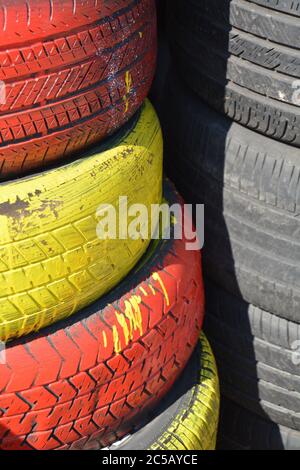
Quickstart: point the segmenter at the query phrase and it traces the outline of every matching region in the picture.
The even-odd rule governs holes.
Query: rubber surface
[[[218,114],[205,105],[172,74],[167,86],[164,123],[168,172],[188,202],[205,203],[205,233],[204,267],[208,277],[227,290],[252,304],[296,323],[300,323],[300,256],[299,242],[300,224],[298,215],[300,207],[299,190],[300,161],[298,150],[255,133]]]
[[[300,433],[266,421],[262,419],[258,416],[235,404],[233,402],[222,397],[221,402],[220,426],[218,444],[218,449],[230,450],[299,450],[300,446]]]
[[[13,177],[67,158],[74,159],[81,150],[99,141],[116,130],[130,118],[142,103],[147,95],[154,75],[156,55],[156,17],[154,0],[117,0],[96,2],[89,0],[84,2],[39,0],[22,1],[15,2],[3,1],[0,13],[0,69],[1,91],[5,88],[5,96],[0,105],[0,179]]]
[[[109,450],[187,450],[215,450],[219,413],[219,386],[217,370],[212,351],[204,334],[202,332],[198,346],[184,371],[171,390],[156,409],[148,416],[145,425],[122,441],[111,446]]]
[[[150,204],[161,203],[162,187],[162,135],[157,117],[150,103],[146,102],[139,116],[116,136],[101,147],[93,149],[93,154],[85,155],[76,162],[17,181],[0,185],[0,269],[1,282],[0,303],[0,339],[5,340],[34,331],[70,315],[97,299],[119,282],[133,267],[148,247],[149,239],[100,239],[97,235],[97,228],[102,218],[96,214],[101,204],[112,204],[119,211],[119,196],[128,196],[128,206],[134,203],[142,203],[147,207],[150,218]]]
[[[183,4],[180,0],[170,3],[170,36],[174,56],[183,79],[210,105],[241,124],[268,136],[295,146],[300,147],[300,60],[299,19],[256,4],[276,3],[263,1],[255,3],[243,0],[224,1],[221,6],[217,0],[198,2],[189,0]],[[297,2],[293,2],[293,7],[298,11]],[[284,2],[276,2],[281,9]]]
[[[263,418],[291,429],[300,430],[299,410],[300,394],[299,354],[300,346],[299,325],[292,323],[256,308],[227,293],[212,283],[206,280],[206,329],[215,353],[220,373],[221,387],[223,395],[243,407],[254,412]]]
[[[200,251],[185,251],[186,239],[176,240],[172,234],[170,239],[155,242],[136,269],[111,293],[76,315],[43,330],[39,333],[8,344],[6,351],[6,365],[0,365],[0,449],[33,449],[80,448],[91,445],[95,440],[104,446],[110,444],[121,435],[128,432],[131,420],[148,406],[153,406],[169,389],[187,362],[198,340],[204,313],[204,302]],[[167,182],[165,188],[165,197],[169,204],[182,202]],[[174,224],[181,228],[182,221],[178,219]]]

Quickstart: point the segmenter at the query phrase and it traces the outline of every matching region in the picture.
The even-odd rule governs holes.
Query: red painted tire
[[[6,365],[0,365],[0,449],[70,449],[86,447],[96,441],[105,447],[124,434],[135,417],[149,406],[153,406],[170,388],[189,358],[197,341],[204,314],[204,300],[200,251],[186,251],[185,239],[176,240],[172,239],[158,242],[129,276],[107,296],[68,320],[44,329],[38,334],[8,343],[6,353]],[[177,194],[166,182],[165,195],[169,204],[180,201]]]
[[[156,20],[154,0],[121,0],[101,1],[87,0],[81,3],[70,0],[6,0],[0,4],[0,70],[1,90],[5,89],[6,97],[1,100],[5,104],[0,104],[0,179],[11,177],[42,167],[61,159],[76,155],[82,149],[106,137],[126,122],[138,108],[148,93],[153,77],[156,58]]]

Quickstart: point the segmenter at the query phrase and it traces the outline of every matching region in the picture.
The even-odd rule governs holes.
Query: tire
[[[167,164],[169,173],[187,201],[205,204],[206,231],[204,253],[204,268],[207,276],[226,290],[254,305],[288,320],[300,323],[300,263],[299,237],[300,229],[299,216],[299,186],[300,162],[298,150],[255,133],[218,114],[206,106],[172,75],[167,85],[168,90],[164,107],[164,118]]]
[[[68,316],[94,301],[121,281],[133,267],[147,249],[149,239],[118,239],[101,240],[96,233],[99,221],[96,213],[101,204],[111,204],[118,209],[119,196],[126,195],[129,203],[143,203],[149,209],[151,204],[160,204],[162,192],[162,139],[160,126],[156,115],[150,103],[146,102],[140,114],[117,135],[76,162],[26,178],[0,185],[0,258],[1,262],[0,337],[3,341],[32,332]]]
[[[172,2],[170,35],[175,59],[182,76],[187,83],[204,100],[211,106],[239,123],[265,135],[300,148],[300,58],[299,19],[255,4],[268,2],[254,2],[242,0],[223,1],[221,6],[216,0],[198,3],[193,0],[188,0],[187,5],[179,1]]]
[[[106,2],[82,2],[67,0],[60,2],[30,0],[14,2],[5,1],[1,13],[0,39],[5,48],[0,53],[0,89],[6,91],[0,107],[0,180],[12,178],[66,159],[74,159],[83,149],[94,144],[112,133],[125,124],[141,105],[148,93],[154,73],[156,56],[156,21],[154,0],[126,0]]]
[[[159,36],[164,36],[165,32],[166,22],[166,14],[167,4],[167,0],[156,0],[157,17],[158,21],[158,28]]]
[[[270,421],[288,428],[300,431],[300,422],[299,418],[300,398],[299,350],[299,325],[292,323],[263,311],[235,298],[207,280],[206,285],[206,330],[216,355],[220,376],[222,393],[230,400]]]
[[[208,342],[204,334],[202,332],[198,346],[183,373],[174,385],[172,389],[147,419],[146,424],[136,431],[118,443],[112,445],[108,450],[166,450],[170,451],[181,450],[215,450],[219,411],[219,387],[217,370],[214,358]]]
[[[198,340],[204,313],[204,296],[199,251],[185,251],[186,239],[177,240],[171,235],[170,239],[153,242],[152,248],[138,266],[120,285],[104,298],[69,319],[44,329],[39,333],[8,343],[6,351],[6,363],[1,365],[0,388],[0,449],[76,449],[91,446],[95,440],[104,446],[110,444],[129,430],[131,421],[140,413],[156,403],[169,389],[187,362]],[[181,202],[178,195],[166,182],[164,195],[169,204]],[[178,219],[175,223],[180,225],[182,221]]]
[[[299,0],[296,1],[292,0],[246,0],[258,5],[286,13],[299,17],[300,15],[300,5]]]
[[[222,397],[221,402],[221,409],[220,424],[218,444],[218,448],[224,450],[299,450],[300,446],[300,433],[266,421],[256,415],[237,405],[233,402]]]

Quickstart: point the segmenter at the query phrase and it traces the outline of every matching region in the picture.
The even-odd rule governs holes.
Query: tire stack
[[[150,242],[150,237],[129,238],[125,235],[102,237],[104,208],[110,205],[117,210],[116,216],[122,218],[125,209],[119,206],[119,196],[126,196],[128,205],[144,204],[150,214],[151,204],[161,204],[162,196],[169,205],[183,201],[170,183],[162,177],[162,137],[159,121],[152,106],[146,98],[154,75],[156,52],[156,20],[154,0],[71,1],[20,0],[2,2],[0,36],[1,87],[0,122],[1,143],[0,163],[0,450],[98,449],[109,446],[130,433],[137,430],[147,436],[147,446],[156,448],[214,448],[218,417],[218,380],[214,359],[206,339],[201,332],[204,310],[204,299],[200,251],[185,251],[185,238],[178,240],[173,234],[182,220],[169,220],[161,229],[172,236]],[[169,391],[199,343],[185,374],[176,387]],[[164,422],[154,435],[148,429],[157,429],[154,419]],[[140,230],[150,222],[145,216],[140,224]],[[197,413],[202,421],[194,423]],[[188,381],[193,373],[196,381]],[[125,231],[130,223],[126,218]]]
[[[187,201],[205,204],[205,246],[203,251],[206,292],[206,330],[216,355],[221,381],[222,406],[219,447],[225,449],[300,449],[300,371],[299,367],[300,327],[300,101],[300,2],[285,0],[203,0],[169,1],[168,32],[174,68],[168,79],[164,112],[164,121],[169,173]]]

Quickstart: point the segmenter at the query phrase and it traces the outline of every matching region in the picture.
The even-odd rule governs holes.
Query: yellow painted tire
[[[214,450],[216,446],[216,439],[218,427],[220,398],[218,374],[213,353],[205,336],[202,332],[199,343],[185,371],[175,384],[167,396],[147,420],[145,425],[140,429],[120,442],[111,446],[109,450],[167,450],[171,451],[178,450]]]
[[[162,137],[159,122],[151,104],[147,100],[138,116],[116,135],[91,153],[67,165],[14,181],[0,184],[0,339],[4,341],[32,332],[68,316],[94,301],[117,284],[133,267],[146,250],[150,240],[101,240],[97,237],[96,230],[99,219],[95,214],[100,204],[117,204],[120,196],[128,196],[128,204],[143,203],[148,207],[154,203],[160,203],[162,195]]]

